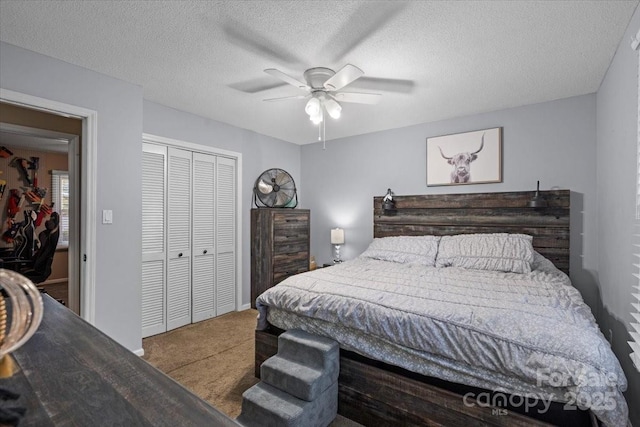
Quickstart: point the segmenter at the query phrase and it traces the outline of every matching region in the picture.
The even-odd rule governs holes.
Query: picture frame
[[[498,183],[502,182],[502,127],[492,128],[426,138],[427,152],[426,158],[427,168],[427,186],[441,186]]]

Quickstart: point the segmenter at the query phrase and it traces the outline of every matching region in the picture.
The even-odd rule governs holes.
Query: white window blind
[[[631,295],[634,299],[631,303],[632,307],[631,312],[632,319],[630,333],[632,340],[628,342],[632,350],[630,356],[637,370],[640,371],[640,244],[635,243],[635,247],[636,251],[635,255],[637,263],[634,265],[637,271],[634,275],[636,279],[633,286]],[[637,152],[636,203],[636,220],[640,220],[640,56],[639,54],[638,65],[638,95]],[[632,38],[631,47],[637,51],[640,49],[640,29],[633,40]],[[640,237],[640,232],[635,235],[636,243]],[[640,228],[636,223],[636,229]]]
[[[636,195],[636,220],[640,220],[640,56],[639,54],[638,69],[638,113],[637,120],[638,118],[637,133],[637,164]],[[640,29],[635,38],[632,39],[631,45],[632,49],[636,50],[640,50]]]
[[[52,190],[51,197],[53,204],[53,210],[59,214],[60,218],[59,228],[60,232],[58,247],[68,247],[69,241],[69,176],[67,171],[60,171],[54,170],[52,173]]]
[[[632,340],[628,342],[632,350],[630,356],[637,370],[640,371],[640,253],[635,253],[635,256],[639,263],[634,264],[638,272],[634,274],[636,280],[634,286],[633,284],[632,296],[635,300],[631,302],[632,308],[631,314],[633,318],[631,325],[632,329],[630,333]],[[636,244],[636,250],[640,252],[640,245]],[[636,240],[640,236],[636,233]]]

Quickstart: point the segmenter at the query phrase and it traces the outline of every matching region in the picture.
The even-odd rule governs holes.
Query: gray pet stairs
[[[285,426],[298,427],[326,427],[336,418],[338,401],[339,345],[331,339],[312,335],[300,330],[291,330],[280,335],[278,339],[278,353],[264,362],[261,367],[261,382],[244,392],[243,396],[242,411],[237,421],[244,426],[277,427]]]

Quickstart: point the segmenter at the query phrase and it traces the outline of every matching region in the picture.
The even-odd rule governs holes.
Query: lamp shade
[[[323,121],[323,116],[322,111],[318,111],[316,114],[310,115],[310,119],[313,123],[317,125]]]
[[[313,116],[317,115],[320,111],[321,107],[319,99],[315,97],[312,97],[307,103],[305,107],[305,111],[309,116]]]
[[[532,208],[539,209],[548,207],[548,203],[544,196],[543,197],[540,193],[539,186],[539,181],[537,181],[537,189],[533,198],[528,202],[528,206]]]
[[[332,118],[337,119],[340,117],[342,108],[338,102],[331,98],[328,98],[324,103],[324,105],[327,111]]]
[[[344,236],[344,230],[339,228],[336,228],[331,230],[331,244],[336,245],[340,245],[344,244],[345,241]]]

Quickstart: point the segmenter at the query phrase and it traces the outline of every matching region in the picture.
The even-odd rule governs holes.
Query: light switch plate
[[[102,223],[105,224],[112,224],[113,222],[113,211],[111,210],[103,210],[103,218]]]

